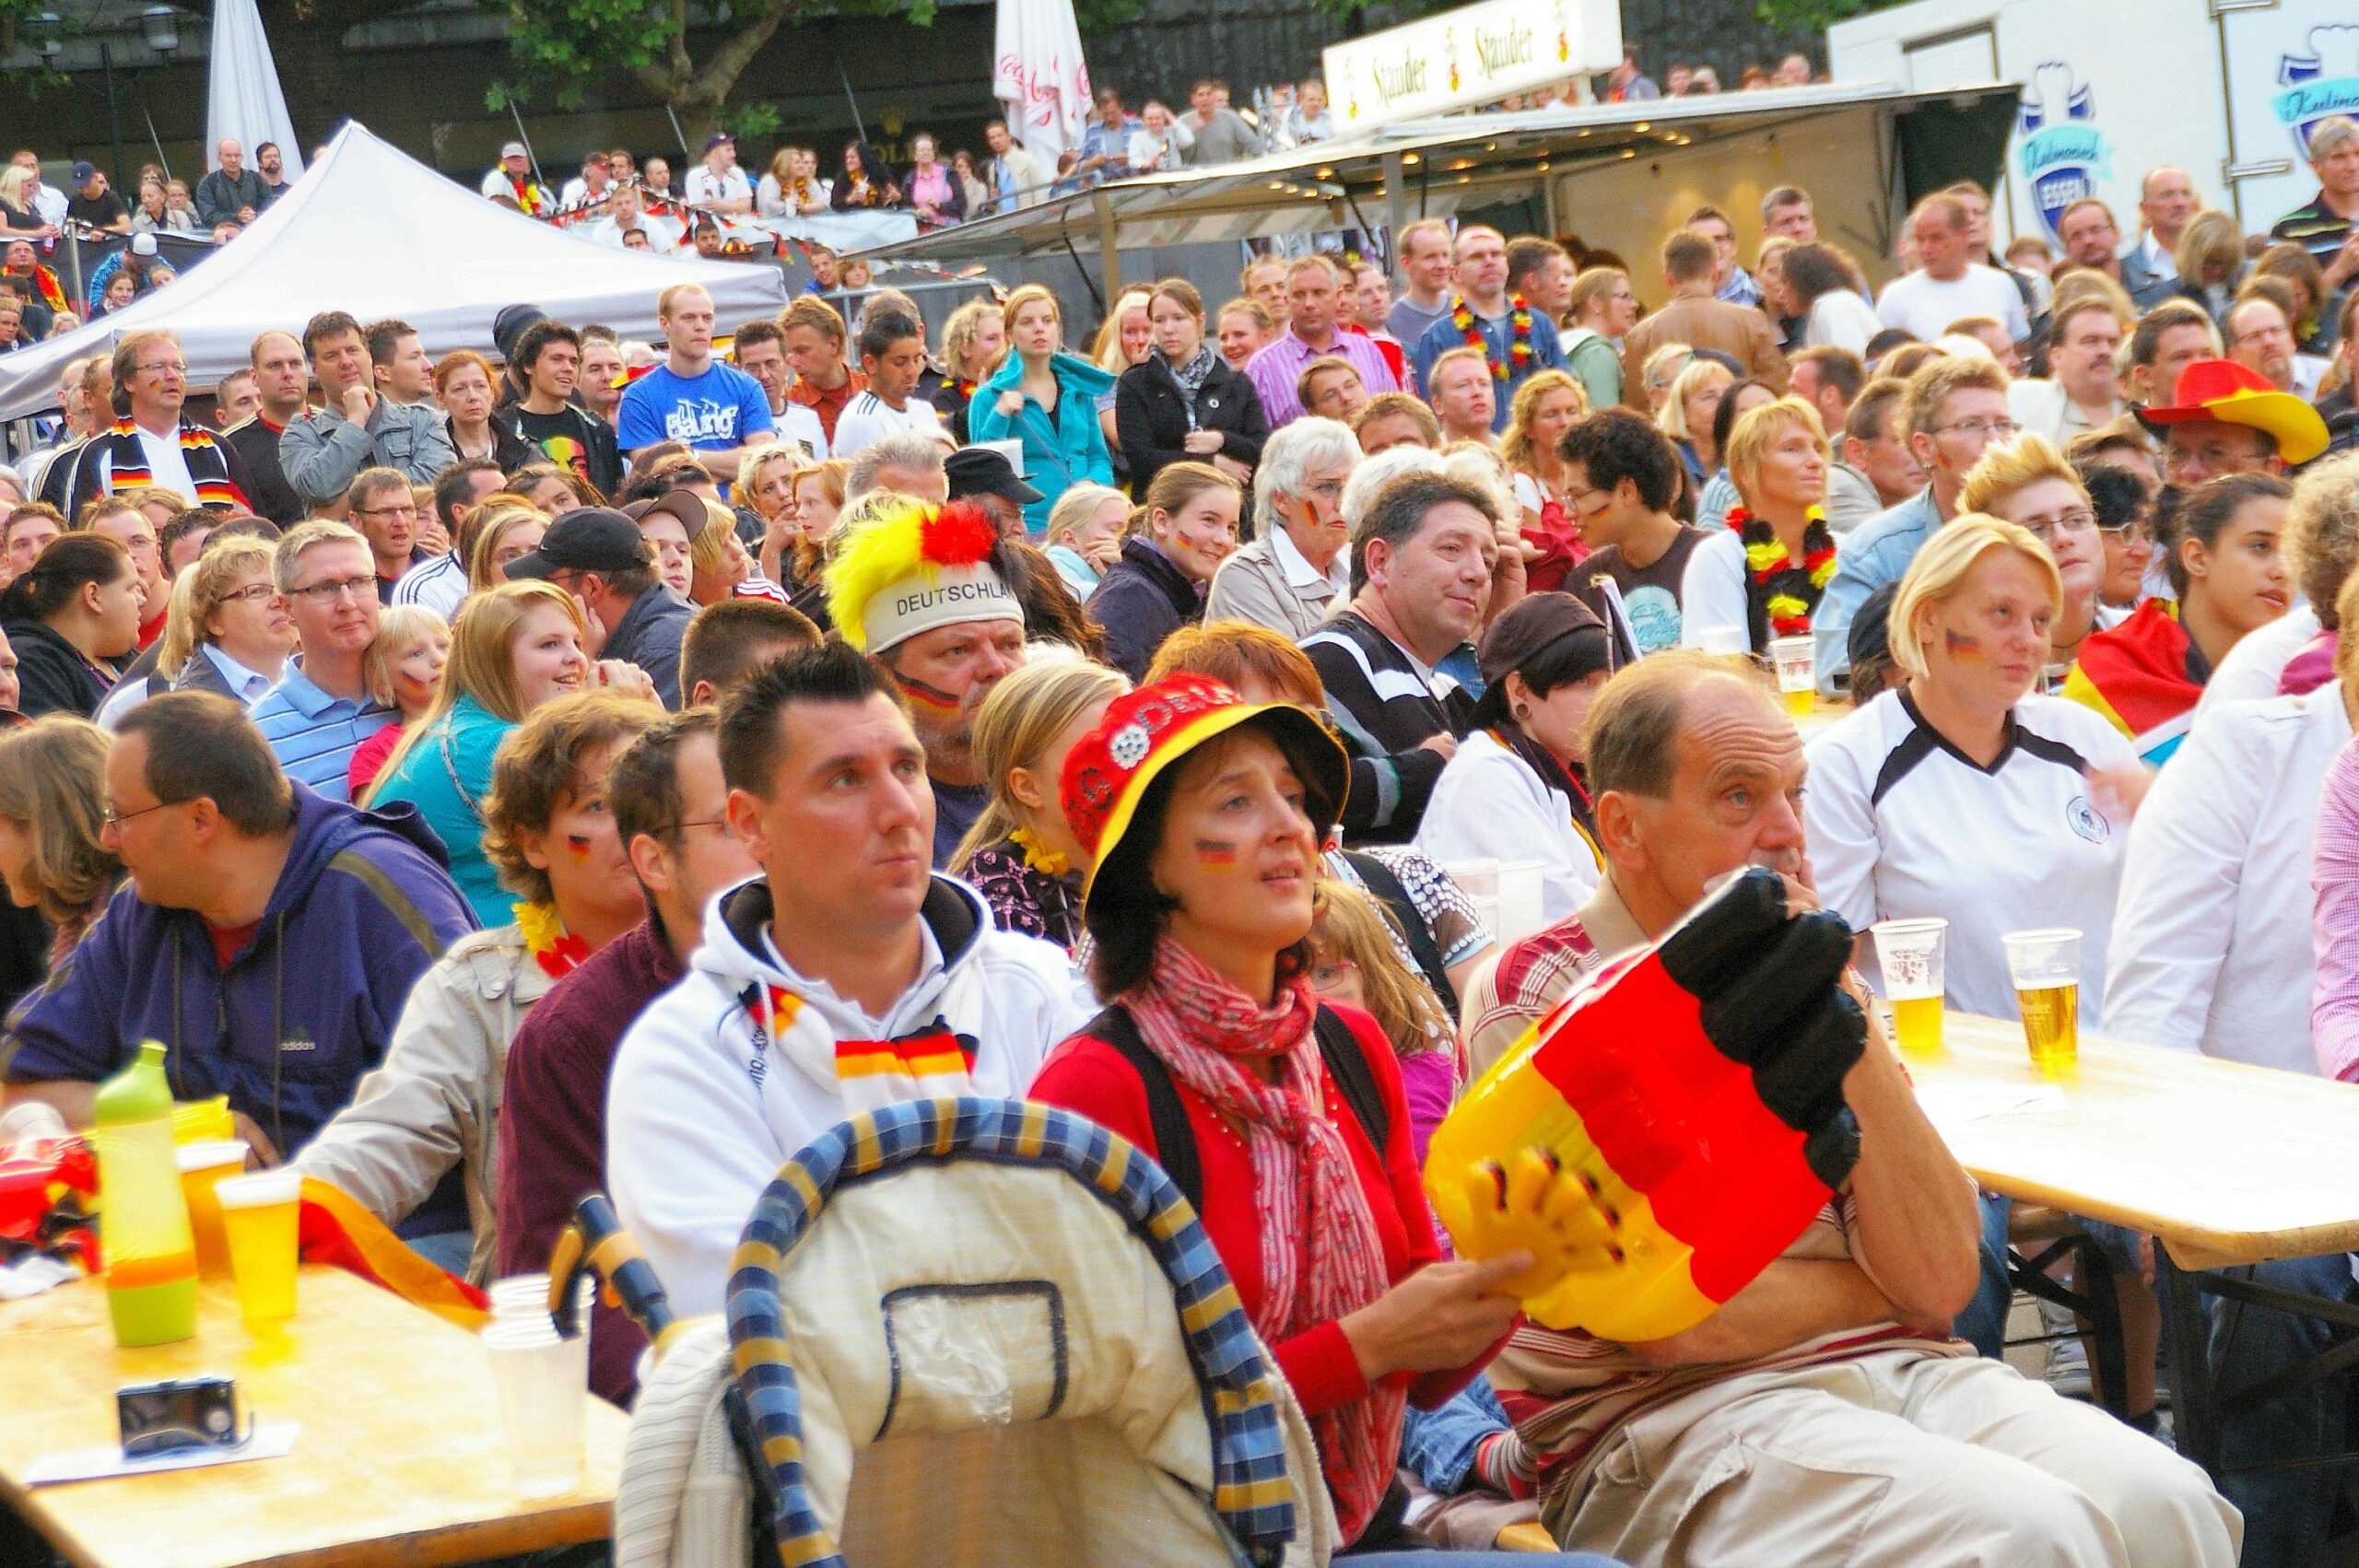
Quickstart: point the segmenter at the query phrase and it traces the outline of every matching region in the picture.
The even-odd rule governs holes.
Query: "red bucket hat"
[[[1307,806],[1322,844],[1340,812],[1349,786],[1349,758],[1320,720],[1309,710],[1288,703],[1248,704],[1227,685],[1206,677],[1183,673],[1126,694],[1111,702],[1101,721],[1072,748],[1060,773],[1060,799],[1070,826],[1093,862],[1084,893],[1123,842],[1140,802],[1156,778],[1202,743],[1241,726],[1256,724],[1285,743],[1297,763],[1315,775],[1302,780],[1311,794]]]
[[[2290,466],[2306,462],[2326,451],[2330,439],[2325,423],[2313,407],[2293,393],[2280,392],[2249,368],[2225,359],[2201,359],[2191,362],[2181,371],[2171,405],[2146,408],[2142,417],[2156,426],[2207,421],[2241,425],[2261,430],[2272,438],[2279,457]]]

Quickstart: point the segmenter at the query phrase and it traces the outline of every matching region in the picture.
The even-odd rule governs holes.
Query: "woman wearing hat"
[[[1346,756],[1313,715],[1288,705],[1249,705],[1219,683],[1179,676],[1120,697],[1066,759],[1061,783],[1066,817],[1093,861],[1085,909],[1093,982],[1110,1005],[1044,1066],[1031,1096],[1092,1117],[1178,1171],[1253,1324],[1309,1418],[1343,1542],[1375,1550],[1416,1539],[1399,1524],[1403,1495],[1393,1486],[1405,1405],[1438,1405],[1478,1374],[1516,1318],[1517,1307],[1497,1287],[1532,1259],[1520,1252],[1480,1264],[1442,1263],[1411,1153],[1409,1122],[1393,1051],[1372,1019],[1354,1009],[1320,1007],[1306,975],[1320,844],[1335,821],[1348,777]],[[1424,1553],[1412,1561],[1435,1568],[1454,1559]]]
[[[1418,848],[1443,865],[1473,860],[1540,860],[1543,866],[1543,915],[1550,924],[1572,913],[1596,888],[1602,871],[1584,767],[1583,733],[1590,703],[1611,676],[1611,640],[1600,618],[1570,593],[1553,591],[1527,596],[1491,626],[1477,653],[1486,689],[1475,711],[1475,722],[1441,774],[1414,841]]]

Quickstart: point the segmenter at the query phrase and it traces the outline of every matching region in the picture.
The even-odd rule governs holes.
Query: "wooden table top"
[[[103,1289],[88,1281],[0,1306],[0,1375],[8,1414],[0,1423],[0,1498],[80,1568],[228,1568],[246,1564],[450,1563],[606,1539],[628,1417],[587,1394],[583,1488],[574,1495],[528,1503],[513,1497],[489,1362],[473,1335],[340,1270],[305,1268],[296,1317],[260,1336],[243,1327],[229,1280],[201,1281],[199,1335],[178,1344],[123,1351],[114,1346]],[[283,1457],[189,1470],[27,1489],[21,1480],[29,1464],[48,1455],[114,1444],[118,1435],[113,1391],[123,1384],[201,1375],[234,1375],[246,1408],[262,1418],[301,1422],[292,1451]]]
[[[2359,1085],[2082,1035],[2077,1069],[2067,1078],[2045,1079],[2032,1068],[2020,1023],[1948,1012],[1943,1057],[1906,1059],[1927,1113],[1964,1167],[1994,1192],[2156,1235],[2181,1267],[2209,1269],[2359,1248]]]

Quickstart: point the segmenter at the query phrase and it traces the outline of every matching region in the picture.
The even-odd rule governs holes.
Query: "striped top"
[[[347,774],[352,755],[362,742],[400,719],[396,710],[366,698],[359,700],[334,696],[309,680],[299,668],[289,666],[276,686],[252,707],[250,715],[287,774],[325,798],[347,803],[350,796]]]

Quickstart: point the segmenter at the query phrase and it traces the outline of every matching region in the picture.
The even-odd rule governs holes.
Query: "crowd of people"
[[[1608,958],[1664,935],[1726,872],[1756,865],[1849,925],[1943,915],[1952,1005],[2011,1015],[2002,932],[2075,926],[2089,1028],[2283,1071],[2359,1080],[2352,1022],[2358,672],[2338,626],[2357,613],[2359,124],[2314,132],[2318,199],[2248,243],[2172,168],[2145,176],[2135,238],[2097,201],[2065,212],[2066,255],[1991,254],[1988,193],[1964,182],[1919,200],[1885,286],[1819,233],[1807,191],[1769,191],[1749,268],[1730,214],[1706,206],[1661,243],[1656,276],[1542,237],[1423,220],[1392,236],[1391,268],[1320,254],[1250,260],[1223,304],[1172,278],[1122,292],[1085,343],[1049,289],[1022,286],[930,323],[909,293],[874,288],[851,322],[816,295],[726,332],[700,287],[664,289],[655,345],[513,306],[486,356],[333,310],[261,334],[205,423],[168,325],[66,369],[55,444],[0,475],[0,939],[6,1091],[88,1121],[93,1085],[159,1037],[182,1098],[225,1094],[254,1157],[334,1182],[442,1265],[476,1281],[537,1268],[576,1199],[608,1190],[682,1311],[717,1310],[749,1205],[780,1163],[848,1113],[934,1093],[1035,1095],[1159,1152],[1185,1117],[1206,1232],[1308,1417],[1344,1537],[1375,1555],[1424,1536],[1475,1549],[1518,1516],[1614,1559],[2296,1565],[2319,1561],[2333,1493],[2265,1467],[2212,1480],[2157,1439],[2156,1309],[2134,1234],[2088,1226],[2113,1263],[2129,1363],[2110,1417],[2066,1353],[2038,1380],[2002,1362],[2004,1202],[1978,1194],[1919,1109],[1862,979],[1865,1046],[1823,1071],[1860,1124],[1859,1164],[1815,1224],[1712,1318],[1674,1339],[1626,1345],[1520,1319],[1502,1263],[1452,1260],[1416,1180],[1426,1140],[1461,1090]],[[2224,1422],[2232,1462],[2263,1466],[2340,1449],[2349,1375],[2332,1373]],[[1484,858],[1541,862],[1545,926],[1502,944],[1446,868]],[[2259,1386],[2341,1329],[2248,1308],[2222,1353],[2236,1387]],[[1805,637],[1834,717],[1799,731],[1759,661]],[[593,1383],[628,1403],[640,1348],[627,1320],[600,1313]],[[910,178],[848,156],[844,179],[957,205],[932,157]],[[2341,1256],[2256,1270],[2344,1302],[2359,1294]],[[718,142],[697,193],[760,205]]]

